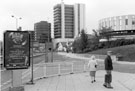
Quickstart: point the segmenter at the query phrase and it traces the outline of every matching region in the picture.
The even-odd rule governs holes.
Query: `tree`
[[[95,33],[94,34],[96,44],[98,44],[100,39],[100,37],[98,31],[95,30],[95,29],[91,30]]]
[[[85,52],[83,51],[87,48],[88,42],[88,37],[84,30],[82,30],[79,38],[78,36],[74,41],[72,47],[73,45],[73,51],[76,52]]]
[[[88,37],[84,30],[82,30],[81,33],[81,49],[83,52],[85,48],[86,50],[88,42]]]
[[[108,32],[113,31],[115,31],[111,28],[113,27],[101,27],[103,28],[99,29],[99,33],[101,37],[105,37],[107,39],[108,43],[111,37],[111,35],[107,34]]]
[[[73,51],[74,53],[79,52],[81,52],[81,45],[80,38],[78,38],[74,40],[73,45],[72,43]]]

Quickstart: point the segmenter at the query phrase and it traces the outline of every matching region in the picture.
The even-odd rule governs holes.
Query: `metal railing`
[[[42,78],[54,76],[58,76],[67,74],[71,74],[76,73],[88,71],[87,64],[89,62],[85,61],[81,61],[77,62],[64,62],[54,63],[50,63],[40,64],[34,65],[34,73],[33,71],[34,80],[40,79]],[[28,72],[26,77],[25,74],[22,78],[23,82],[24,83],[28,82],[30,80],[31,76],[31,69],[28,69]]]
[[[87,61],[79,61],[77,62],[60,62],[50,63],[46,63],[42,64],[44,63],[34,65],[33,73],[34,81],[38,79],[47,78],[45,77],[59,76],[69,74],[79,73],[83,72],[88,71],[87,65]],[[30,68],[28,69],[22,70],[22,84],[24,84],[30,81],[31,79],[31,74],[32,76],[31,71],[31,69]],[[8,89],[11,85],[12,80],[11,79],[7,82],[9,83],[3,84],[2,85],[2,91],[8,91],[5,89]]]
[[[71,74],[85,72],[89,70],[87,66],[89,60],[84,60],[86,61],[78,61],[64,62],[60,62],[46,63],[42,63],[33,65],[33,79],[35,80],[44,78],[54,76],[59,76],[69,74]],[[21,70],[19,71],[22,71],[22,82],[23,84],[29,82],[31,79],[32,73],[31,75],[32,71],[31,73],[31,68],[27,69]],[[8,89],[9,86],[11,86],[11,82],[12,82],[11,78],[10,77],[12,76],[7,76],[9,77],[5,79],[9,79],[11,80],[8,80],[6,84],[4,83],[5,84],[1,84],[2,88],[2,91],[8,91],[4,89]],[[103,58],[106,56],[99,57],[99,56],[96,58]],[[115,58],[114,56],[113,58]]]

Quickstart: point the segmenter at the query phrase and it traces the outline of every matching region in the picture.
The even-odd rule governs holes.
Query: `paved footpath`
[[[47,78],[39,79],[41,80],[36,80],[34,85],[25,85],[25,91],[135,91],[135,75],[133,74],[122,73],[116,72],[112,72],[113,78],[112,84],[113,88],[114,89],[108,89],[104,87],[103,86],[104,80],[104,76],[105,72],[100,70],[101,71],[97,71],[96,77],[96,81],[95,83],[91,83],[91,78],[90,80],[89,72],[88,72],[73,74],[58,76],[51,77]]]
[[[135,91],[135,74],[124,73],[116,72],[113,71],[112,74],[113,79],[112,83],[113,89],[108,89],[104,87],[103,87],[105,71],[102,70],[98,70],[100,71],[97,71],[96,76],[96,81],[95,83],[91,83],[91,78],[90,80],[89,72],[88,72],[73,74],[58,76],[51,77],[47,78],[39,79],[41,80],[36,80],[34,85],[25,85],[25,91]],[[87,59],[89,58],[80,57],[73,54],[71,54],[61,53],[61,55],[70,57],[75,58],[82,58]]]

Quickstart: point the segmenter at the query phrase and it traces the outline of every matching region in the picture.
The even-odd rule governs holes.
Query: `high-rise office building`
[[[41,21],[39,22],[34,24],[34,28],[36,37],[36,41],[38,41],[40,43],[50,42],[51,38],[51,24],[46,21]]]
[[[60,3],[62,4],[56,4],[58,5],[54,6],[54,46],[58,43],[63,42],[67,42],[74,41],[74,38],[78,36],[82,29],[86,30],[85,29],[85,6],[84,4],[80,4],[70,5],[64,4],[64,2]]]

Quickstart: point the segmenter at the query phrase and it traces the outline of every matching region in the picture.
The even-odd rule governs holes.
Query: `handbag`
[[[95,68],[97,68],[97,65],[95,65]]]

